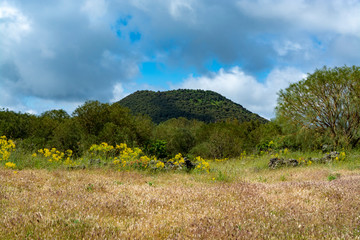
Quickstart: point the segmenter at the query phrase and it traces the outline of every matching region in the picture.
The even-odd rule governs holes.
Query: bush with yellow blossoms
[[[179,152],[175,157],[168,160],[159,160],[154,156],[150,157],[145,155],[140,148],[132,148],[128,147],[124,142],[120,144],[115,146],[114,148],[117,154],[112,160],[113,165],[117,167],[119,170],[136,169],[143,170],[148,169],[153,171],[166,170],[179,170],[184,169],[186,165],[184,157]],[[199,157],[195,159],[194,165],[198,171],[209,171],[210,167],[208,162],[203,159]]]
[[[144,154],[140,148],[135,148],[133,149],[128,147],[126,143],[122,143],[120,144],[115,146],[115,150],[120,154],[114,158],[113,163],[115,165],[121,169],[133,168],[136,169],[146,169],[151,159],[145,155]]]
[[[7,162],[6,164],[5,162],[5,167],[8,168],[16,169],[14,168],[16,168],[16,164],[12,162]]]
[[[199,156],[195,158],[195,166],[196,164],[195,170],[200,171],[204,171],[208,172],[210,171],[210,167],[209,163]]]
[[[115,154],[116,150],[113,146],[108,144],[105,142],[104,142],[100,144],[94,144],[90,147],[89,151],[92,157],[93,156],[99,157],[104,160],[110,158],[112,158]]]
[[[33,153],[32,156],[34,158],[40,157],[45,159],[49,162],[60,163],[69,166],[75,166],[76,164],[76,162],[71,159],[72,155],[73,155],[73,151],[69,149],[64,152],[62,152],[58,150],[55,148],[47,149],[49,148],[38,149],[37,153]]]
[[[123,143],[113,146],[106,143],[102,143],[100,144],[93,144],[89,150],[90,160],[88,164],[91,165],[91,161],[96,160],[95,162],[102,163],[107,166],[114,167],[119,170],[128,170],[133,169],[144,170],[148,169],[152,171],[181,170],[186,168],[186,163],[184,158],[179,152],[175,157],[168,160],[162,160],[158,159],[154,156],[148,157],[150,156],[145,155],[141,149],[136,147],[132,148],[128,147],[127,144]],[[86,167],[86,164],[80,160],[76,162],[71,159],[73,151],[69,150],[62,152],[54,148],[50,149],[44,148],[45,149],[40,149],[35,153],[31,154],[33,158],[42,158],[51,163],[57,163],[69,166],[80,167]],[[195,167],[196,171],[204,171],[209,172],[209,163],[200,157],[197,157],[192,163]]]
[[[5,137],[7,136],[1,136],[0,139],[0,161],[2,160],[7,161],[10,157],[11,153],[15,151],[15,143],[11,140],[9,140]]]
[[[178,153],[175,157],[168,160],[167,163],[167,168],[170,169],[179,170],[183,168],[185,164],[185,160],[181,153]]]

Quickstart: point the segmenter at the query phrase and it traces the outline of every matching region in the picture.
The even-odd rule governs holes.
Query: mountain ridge
[[[134,114],[142,114],[149,115],[155,123],[160,123],[172,118],[184,117],[190,119],[195,119],[209,123],[212,122],[222,121],[228,119],[236,119],[242,122],[257,120],[261,122],[266,122],[268,121],[257,114],[251,112],[240,105],[213,91],[206,90],[177,89],[179,90],[160,91],[154,92],[156,91],[145,90],[137,91],[125,97],[118,102],[121,106],[129,108]]]

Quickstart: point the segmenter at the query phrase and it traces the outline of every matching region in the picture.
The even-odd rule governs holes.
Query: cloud
[[[197,77],[190,77],[186,79],[177,87],[189,89],[196,89],[211,90],[219,93],[239,104],[240,104],[249,110],[269,119],[274,117],[274,109],[276,105],[277,97],[277,92],[281,89],[287,88],[289,84],[300,80],[306,77],[306,75],[300,71],[294,68],[276,69],[271,71],[263,83],[260,82],[254,77],[245,73],[240,67],[234,67],[228,70],[220,69],[218,72],[203,76]]]
[[[113,94],[113,98],[109,101],[114,102],[116,102],[120,100],[128,95],[128,93],[126,93],[124,88],[123,87],[121,83],[116,83],[118,84],[115,84],[112,94]]]
[[[81,11],[86,13],[87,14],[91,24],[95,24],[99,21],[106,15],[108,6],[107,2],[104,0],[86,0],[82,7],[81,6]]]
[[[7,3],[0,5],[1,41],[7,44],[1,48],[3,53],[0,62],[0,68],[7,70],[0,73],[1,87],[23,100],[24,105],[26,101],[26,95],[46,100],[76,101],[83,101],[87,99],[96,99],[107,102],[112,96],[112,92],[117,82],[125,82],[134,78],[138,73],[139,56],[127,50],[131,42],[119,39],[111,29],[109,21],[101,21],[94,23],[106,13],[106,3],[102,1],[87,1],[82,4],[77,4],[70,1],[57,2],[53,8],[50,3],[40,7],[34,0],[35,5],[40,9],[34,10],[34,6],[29,3],[14,5]]]
[[[0,3],[0,26],[1,28],[0,35],[2,39],[2,44],[6,44],[2,46],[2,50],[5,51],[10,42],[14,41],[18,43],[25,34],[31,31],[30,23],[29,19],[25,16],[17,9],[5,2]]]
[[[74,103],[92,99],[103,101],[109,101],[121,96],[120,85],[126,93],[128,88],[134,89],[134,80],[139,79],[146,79],[147,75],[142,76],[140,66],[145,62],[149,61],[164,65],[169,71],[180,72],[185,76],[191,74],[207,76],[209,62],[216,61],[221,66],[241,66],[236,74],[224,70],[224,75],[231,74],[247,80],[260,96],[265,85],[252,78],[260,73],[280,71],[284,73],[286,69],[296,69],[300,72],[309,72],[324,65],[332,66],[359,65],[360,59],[357,53],[360,46],[360,2],[352,0],[279,1],[267,0],[229,0],[225,1],[209,0],[135,0],[125,1],[91,0],[33,1],[12,0],[6,1],[0,0],[0,88],[11,97],[0,96],[0,105],[12,107],[21,106],[29,107],[28,100],[32,98],[48,101]],[[165,84],[149,82],[149,85],[163,86]],[[241,83],[233,80],[237,84]]]
[[[360,15],[358,14],[360,10],[360,1],[346,0],[341,1],[335,0],[317,0],[313,1],[295,0],[291,1],[283,0],[278,1],[260,0],[240,0],[237,3],[239,9],[245,14],[260,20],[278,22],[276,25],[281,25],[287,28],[291,26],[295,27],[296,31],[303,30],[314,32],[330,32],[340,34],[354,35],[360,38]]]

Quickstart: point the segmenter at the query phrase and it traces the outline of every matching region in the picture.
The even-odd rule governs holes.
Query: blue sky
[[[356,0],[272,0],[135,0],[64,0],[50,1],[0,0],[0,107],[18,111],[38,114],[46,110],[63,108],[70,113],[87,100],[99,100],[103,102],[114,102],[137,90],[168,90],[182,88],[213,90],[266,118],[273,118],[277,92],[292,83],[305,78],[306,74],[324,66],[360,65],[360,1]]]

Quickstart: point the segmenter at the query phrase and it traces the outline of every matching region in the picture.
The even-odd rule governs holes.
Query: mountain
[[[258,120],[261,122],[266,122],[267,120],[249,111],[240,105],[213,91],[195,90],[180,89],[168,91],[158,92],[145,90],[143,91],[138,91],[124,98],[118,102],[121,105],[128,108],[135,114],[145,114],[150,116],[155,123],[159,123],[172,118],[184,117],[190,119],[195,119],[209,123],[229,119],[237,119],[242,122],[253,120]]]

